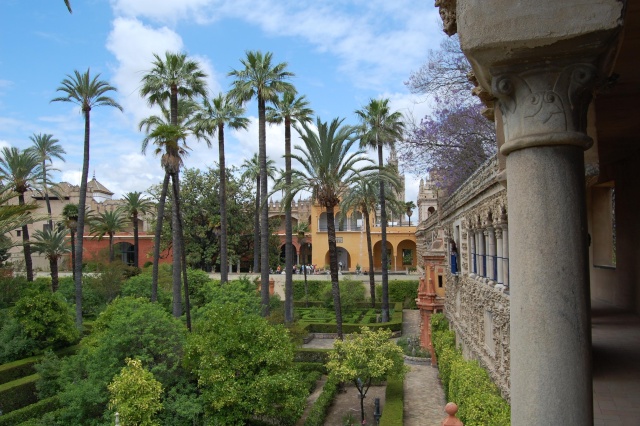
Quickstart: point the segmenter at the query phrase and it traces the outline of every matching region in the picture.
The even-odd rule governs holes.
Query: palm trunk
[[[132,265],[136,268],[139,268],[139,237],[138,220],[138,216],[137,212],[134,212],[132,219],[133,223],[134,239],[134,265]]]
[[[76,274],[75,267],[75,237],[76,231],[72,227],[70,231],[71,255],[71,262],[72,276],[75,283]]]
[[[78,216],[76,236],[76,242],[75,263],[74,267],[75,275],[76,322],[77,328],[82,332],[82,276],[83,254],[83,242],[85,221],[86,201],[86,194],[90,153],[90,109],[83,110],[85,118],[84,153],[78,208]]]
[[[293,284],[292,280],[293,266],[292,224],[291,209],[291,202],[285,203],[285,306],[285,323],[289,324],[293,322]],[[285,169],[286,173],[285,178],[285,182],[288,189],[291,185],[291,157],[291,123],[289,119],[285,117]]]
[[[173,187],[172,220],[172,236],[173,258],[172,283],[173,306],[172,311],[174,317],[178,318],[182,315],[181,284],[181,250],[179,234],[179,230],[177,206],[175,198],[175,187],[176,177],[174,172],[171,175]]]
[[[381,220],[381,243],[382,251],[381,255],[382,267],[382,322],[389,322],[389,302],[388,279],[388,261],[387,248],[386,225],[386,206],[384,184],[383,180],[380,178],[380,198]],[[380,171],[381,174],[383,167],[383,152],[382,145],[378,144],[378,156]]]
[[[330,260],[330,274],[332,286],[332,292],[334,303],[334,307],[336,318],[337,334],[339,339],[343,341],[341,304],[338,274],[339,274],[338,268],[337,251],[335,229],[334,206],[326,206],[327,214],[327,222],[328,240]]]
[[[302,264],[303,269],[304,273],[305,299],[305,307],[309,308],[308,293],[307,273],[307,269],[306,262],[303,261]]]
[[[52,292],[55,292],[54,293],[58,290],[59,284],[59,279],[57,258],[53,257],[49,259],[50,267],[50,271],[52,287]]]
[[[48,215],[49,221],[48,219],[49,229],[53,231],[52,211],[50,201],[48,194],[47,186],[46,169],[46,161],[42,162],[43,181],[44,193],[46,206],[47,208]]]
[[[152,278],[151,301],[156,303],[157,299],[159,265],[161,238],[163,223],[165,206],[168,187],[170,177],[169,173],[165,172],[165,176],[163,182],[160,199],[158,205],[155,234],[154,239],[153,265],[152,272]]]
[[[264,317],[269,316],[270,312],[269,305],[269,238],[268,215],[267,190],[266,146],[265,121],[265,101],[260,94],[258,97],[259,123],[259,156],[260,176],[261,180],[260,185],[261,202],[260,209],[260,229],[261,239],[260,243],[261,265],[261,294],[262,314]]]
[[[223,124],[218,124],[218,131],[219,153],[220,181],[219,189],[220,205],[220,218],[221,222],[220,239],[220,267],[221,285],[228,283],[228,258],[227,235],[227,225],[226,188],[226,177],[224,145],[224,128]]]
[[[34,279],[33,274],[33,269],[31,251],[29,242],[29,238],[28,225],[23,225],[22,228],[23,252],[25,261],[25,266],[27,278],[27,281],[31,282]],[[25,202],[24,197],[24,193],[19,193],[19,204],[24,206]]]
[[[254,255],[253,272],[257,274],[260,270],[260,187],[260,176],[258,176],[256,180],[256,200],[254,220]]]
[[[177,170],[176,174],[176,178],[173,183],[174,203],[176,207],[177,216],[178,234],[180,250],[181,269],[184,283],[184,294],[186,317],[187,330],[191,331],[190,299],[189,295],[189,291],[187,273],[186,252],[184,240],[183,223],[180,204],[179,173]]]
[[[375,287],[374,264],[372,245],[370,220],[368,209],[363,209],[363,215],[365,223],[365,227],[367,240],[367,246],[369,266],[369,281],[370,287],[371,307],[375,309]]]
[[[109,233],[109,262],[112,263],[114,259],[113,237],[113,234],[111,233]]]

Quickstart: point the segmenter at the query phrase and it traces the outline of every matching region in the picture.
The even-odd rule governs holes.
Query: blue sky
[[[292,82],[324,121],[340,116],[355,125],[354,110],[361,108],[370,98],[389,97],[393,108],[419,119],[427,110],[427,103],[409,94],[403,83],[425,60],[429,49],[437,48],[441,39],[438,11],[428,0],[330,0],[310,2],[295,0],[71,0],[74,14],[69,14],[62,0],[2,0],[3,24],[0,28],[0,146],[28,147],[33,133],[52,133],[67,151],[66,162],[53,162],[61,171],[54,177],[77,185],[80,181],[84,122],[77,107],[68,103],[50,103],[65,76],[89,68],[118,89],[112,96],[125,108],[123,113],[113,108],[102,107],[92,110],[90,173],[119,196],[129,191],[145,191],[149,186],[160,182],[163,176],[159,160],[150,153],[141,154],[140,147],[144,135],[137,130],[138,121],[154,113],[139,96],[140,78],[150,68],[153,52],[182,51],[198,61],[208,75],[208,84],[211,95],[228,90],[232,80],[225,75],[233,68],[241,69],[240,59],[246,50],[271,51],[276,62],[287,62],[289,70],[296,74]],[[257,151],[257,104],[247,103],[247,116],[252,120],[248,131],[225,133],[227,164],[239,165]],[[202,168],[214,165],[218,157],[217,147],[210,148],[191,140],[192,151],[184,166]],[[267,151],[280,167],[284,167],[284,129],[270,125],[267,129]],[[410,167],[403,167],[407,174],[407,200],[416,200],[419,178],[409,174]]]

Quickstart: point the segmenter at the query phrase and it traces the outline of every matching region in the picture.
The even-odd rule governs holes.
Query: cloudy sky
[[[92,109],[90,173],[119,196],[129,191],[143,191],[162,180],[159,158],[140,152],[143,135],[137,129],[139,121],[153,113],[139,95],[140,79],[151,66],[153,52],[182,51],[198,61],[208,75],[208,86],[211,96],[228,90],[232,81],[226,74],[233,69],[241,69],[240,60],[247,50],[271,51],[275,62],[287,62],[299,93],[306,95],[316,113],[325,121],[338,117],[345,118],[345,123],[356,124],[354,110],[361,108],[370,98],[389,97],[394,109],[418,118],[425,114],[426,104],[408,93],[403,83],[425,60],[429,49],[436,48],[441,38],[438,13],[431,0],[325,0],[311,2],[302,0],[71,0],[74,14],[69,14],[62,0],[3,0],[0,9],[3,23],[0,27],[0,146],[29,147],[31,134],[53,133],[67,152],[66,162],[53,162],[60,171],[55,178],[78,185],[81,172],[84,122],[78,108],[74,104],[49,101],[62,94],[55,91],[63,79],[74,71],[98,73],[119,90],[112,96],[124,107],[124,113],[108,106]],[[247,103],[247,113],[252,123],[247,131],[226,133],[227,164],[239,165],[257,151],[257,103]],[[217,147],[210,148],[193,140],[191,154],[186,160],[186,167],[204,168],[215,164],[218,157]],[[284,168],[284,129],[270,125],[267,129],[268,156]],[[416,199],[419,176],[411,176],[409,165],[401,165],[407,174],[407,200]]]

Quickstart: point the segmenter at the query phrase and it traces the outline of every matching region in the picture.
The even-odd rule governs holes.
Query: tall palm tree
[[[41,175],[39,168],[39,160],[33,152],[26,150],[22,151],[14,147],[3,147],[0,159],[0,178],[18,194],[19,205],[25,205],[24,193],[33,188]],[[29,233],[27,224],[22,225],[22,232],[23,248],[27,278],[28,281],[33,281],[33,269],[30,244],[29,243]]]
[[[76,271],[75,270],[75,235],[77,230],[78,214],[78,204],[70,203],[65,205],[62,212],[63,222],[64,226],[70,231],[70,239],[71,261],[71,266],[73,277],[75,282]]]
[[[219,196],[220,200],[220,262],[221,284],[227,283],[228,277],[227,221],[226,170],[224,146],[224,129],[225,125],[233,129],[246,129],[250,121],[244,115],[245,109],[235,99],[221,93],[210,101],[205,98],[201,111],[195,116],[196,128],[196,135],[202,137],[210,143],[208,137],[218,136],[220,180]]]
[[[260,271],[260,213],[261,202],[260,191],[261,186],[260,173],[260,166],[258,154],[254,154],[252,158],[248,160],[246,158],[241,166],[244,171],[242,176],[256,182],[255,214],[254,217],[254,248],[253,271],[255,273]],[[275,161],[268,158],[266,166],[268,179],[276,180],[276,172]]]
[[[5,235],[17,229],[34,222],[40,219],[33,216],[32,212],[38,208],[37,204],[32,202],[20,205],[8,204],[11,199],[15,198],[16,194],[11,186],[0,183],[0,251],[5,252],[16,245]]]
[[[166,199],[170,177],[168,170],[164,166],[164,160],[161,160],[165,172],[159,201],[156,214],[156,225],[154,237],[154,244],[152,274],[152,279],[151,302],[157,301],[158,274],[159,270],[160,246]],[[142,120],[139,124],[139,130],[144,130],[147,136],[158,128],[158,126],[171,126],[171,121],[170,110],[167,106],[165,101],[159,104],[161,111],[161,115],[152,115]],[[178,125],[190,129],[193,116],[199,107],[197,103],[189,99],[186,99],[178,104]],[[144,154],[149,142],[155,140],[155,138],[148,138],[143,141],[141,152]],[[185,156],[188,148],[185,143],[183,146],[178,145],[178,153]],[[156,155],[160,155],[169,154],[168,150],[163,154],[164,144],[161,144],[163,148],[154,150]]]
[[[34,233],[34,240],[31,244],[35,252],[44,254],[45,258],[49,260],[52,283],[52,292],[58,291],[58,260],[72,250],[66,240],[67,229],[59,228],[53,229],[47,228],[43,230],[36,230]]]
[[[106,235],[109,239],[109,261],[113,263],[114,257],[113,238],[116,233],[125,230],[127,225],[128,219],[121,210],[112,210],[99,213],[90,223],[90,233],[94,235],[98,240],[102,240]]]
[[[84,133],[84,151],[78,208],[81,212],[86,210],[86,193],[89,165],[90,143],[90,114],[93,107],[102,106],[114,107],[122,111],[122,107],[113,99],[108,96],[109,92],[116,92],[117,89],[104,80],[100,80],[100,73],[91,78],[89,69],[84,73],[75,70],[73,76],[69,75],[61,82],[61,86],[56,90],[62,92],[63,96],[55,98],[50,102],[70,102],[79,106],[85,122]],[[84,215],[79,215],[77,225],[77,236],[74,268],[75,274],[76,318],[76,325],[78,329],[82,329],[82,261],[83,253]]]
[[[53,157],[65,161],[63,155],[67,153],[62,146],[58,144],[59,140],[53,138],[53,135],[49,134],[35,134],[29,137],[33,143],[33,145],[27,149],[31,151],[39,158],[42,175],[42,185],[49,218],[49,228],[53,230],[53,223],[51,206],[48,191],[48,185],[49,183],[47,173],[47,162],[52,163]]]
[[[131,221],[133,225],[134,237],[134,267],[139,268],[139,230],[138,221],[139,215],[149,214],[153,209],[154,205],[151,201],[143,197],[141,192],[133,191],[135,192],[130,192],[124,195],[123,200],[126,202],[119,208]]]
[[[415,203],[413,201],[409,201],[405,203],[405,211],[409,219],[409,226],[411,226],[411,222],[410,222],[413,211],[416,207]]]
[[[390,112],[389,99],[371,99],[363,109],[354,111],[360,120],[358,131],[361,149],[366,147],[377,149],[379,170],[382,175],[384,168],[383,147],[388,146],[392,147],[396,141],[402,138],[404,126],[400,112]],[[379,197],[380,207],[382,254],[382,322],[389,322],[388,268],[388,261],[386,232],[387,222],[384,181],[380,179]]]
[[[303,190],[310,191],[313,199],[325,209],[327,214],[328,240],[330,258],[330,272],[338,338],[343,339],[342,326],[342,317],[338,276],[338,263],[335,230],[334,209],[338,206],[345,189],[354,184],[359,174],[370,170],[371,166],[359,166],[372,161],[363,155],[364,150],[357,150],[349,152],[356,141],[353,137],[354,129],[348,126],[341,126],[343,120],[336,118],[329,124],[317,118],[316,124],[317,131],[311,128],[304,122],[295,127],[305,146],[295,146],[296,153],[291,154],[291,158],[299,162],[301,168],[291,169],[291,183],[289,187],[285,187],[286,183],[282,180],[276,185],[276,189],[285,189],[284,202],[291,202],[296,194]]]
[[[192,99],[197,96],[206,97],[206,75],[200,68],[199,64],[195,61],[188,59],[186,54],[180,53],[166,52],[164,59],[154,53],[153,66],[142,79],[141,97],[146,97],[150,106],[162,104],[169,100],[170,124],[178,128],[179,122],[179,99]],[[180,208],[179,183],[179,176],[181,161],[176,161],[180,154],[178,139],[173,143],[164,144],[167,150],[165,156],[165,170],[172,180],[173,206],[173,287],[174,299],[173,312],[175,316],[180,316],[182,309],[180,298],[180,274],[182,270],[185,290],[185,301],[189,312],[188,295],[188,284],[183,249],[183,237]],[[157,287],[157,271],[159,259],[159,250],[157,258],[154,251],[154,278]],[[155,244],[159,247],[160,241],[159,234],[157,228]],[[174,128],[173,133],[183,133],[179,129]],[[190,330],[190,320],[188,311],[187,324]],[[164,130],[171,130],[165,126]]]
[[[269,237],[267,196],[267,162],[265,126],[266,120],[266,103],[274,101],[281,92],[294,91],[293,85],[285,81],[295,75],[286,70],[287,65],[286,61],[272,66],[272,53],[268,52],[264,55],[259,51],[246,51],[246,59],[240,59],[244,69],[231,71],[228,75],[235,78],[231,92],[232,96],[243,102],[256,98],[258,103],[259,137],[259,158],[261,185],[260,191],[262,202],[261,207],[260,224],[261,240],[260,238],[261,256],[261,299],[263,315],[269,316]]]
[[[292,229],[293,233],[297,234],[298,245],[299,243],[301,255],[305,246],[306,240],[306,234],[310,231],[308,222],[298,222]],[[303,257],[301,264],[304,276],[305,300],[305,307],[309,308],[308,297],[307,269],[306,262]]]
[[[267,107],[266,118],[268,122],[277,124],[284,123],[285,129],[285,173],[286,185],[290,185],[291,181],[291,177],[290,173],[291,169],[291,125],[297,123],[310,122],[313,110],[308,107],[309,103],[306,101],[305,96],[296,97],[294,92],[284,92],[281,98],[278,98],[273,101],[273,107]],[[293,238],[291,211],[291,203],[284,203],[285,217],[285,322],[289,323],[293,322],[293,283],[292,279],[293,269]]]

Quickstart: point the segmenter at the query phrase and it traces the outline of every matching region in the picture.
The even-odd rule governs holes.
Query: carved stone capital
[[[443,30],[447,35],[451,36],[457,33],[457,29],[456,8],[456,4],[457,0],[435,0],[435,6],[439,8],[439,13],[441,18],[443,22]]]
[[[496,239],[502,239],[502,230],[501,228],[497,228],[496,227],[495,232]]]
[[[492,81],[492,91],[497,98],[504,121],[505,142],[500,151],[505,155],[516,150],[538,146],[571,145],[587,149],[591,146],[593,141],[586,133],[587,110],[592,97],[592,91],[598,80],[596,67],[583,61],[564,66],[553,66],[546,64],[515,70],[506,70],[495,72]]]

